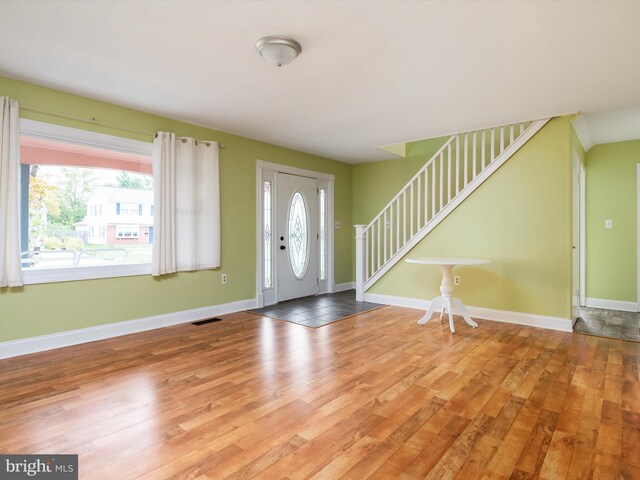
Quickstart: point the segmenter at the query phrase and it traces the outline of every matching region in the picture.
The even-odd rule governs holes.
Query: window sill
[[[53,269],[31,270],[22,271],[25,285],[87,280],[112,278],[132,276],[151,275],[151,264],[139,264],[137,265],[97,266],[57,268]]]

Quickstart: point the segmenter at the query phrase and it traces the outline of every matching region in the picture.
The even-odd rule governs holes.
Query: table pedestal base
[[[470,316],[463,302],[459,298],[448,295],[442,295],[433,299],[424,317],[419,320],[417,324],[426,324],[430,319],[435,311],[440,310],[441,312],[440,318],[444,318],[445,310],[448,314],[451,333],[455,333],[455,329],[453,321],[453,312],[454,308],[460,312],[467,324],[475,328],[479,326]]]

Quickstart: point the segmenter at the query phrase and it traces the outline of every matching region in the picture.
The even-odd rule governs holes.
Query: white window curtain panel
[[[15,287],[24,285],[21,264],[20,237],[20,162],[19,107],[18,102],[7,97],[0,97],[0,287]]]
[[[176,137],[174,133],[158,132],[155,137],[153,145],[154,207],[154,234],[152,275],[160,275],[184,271],[191,271],[217,268],[221,264],[220,241],[220,204],[218,143],[210,141],[199,141],[192,138]]]

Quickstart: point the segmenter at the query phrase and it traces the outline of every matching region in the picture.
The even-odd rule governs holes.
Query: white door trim
[[[580,317],[580,299],[582,296],[581,285],[581,264],[580,235],[580,184],[581,158],[577,151],[573,148],[572,152],[571,173],[571,229],[572,233],[571,238],[571,274],[572,282],[571,295],[572,317],[574,323]]]
[[[580,269],[579,273],[580,279],[580,306],[586,306],[586,251],[587,247],[586,242],[586,170],[584,165],[580,163],[580,226]]]
[[[335,176],[332,174],[328,174],[300,168],[259,160],[257,160],[257,167],[268,171],[291,174],[293,175],[304,176],[321,180],[334,181]]]
[[[277,273],[274,267],[274,280],[272,288],[267,289],[263,288],[264,260],[262,244],[263,206],[263,193],[262,189],[263,181],[272,180],[272,207],[276,205],[275,190],[275,173],[285,173],[313,178],[326,182],[327,208],[327,279],[320,283],[319,293],[331,293],[335,292],[334,272],[334,175],[295,167],[257,160],[256,167],[256,294],[257,309],[265,305],[277,302],[277,284],[275,280]]]
[[[640,162],[637,165],[637,236],[636,240],[637,244],[637,300],[636,298],[637,306],[637,311],[640,312]]]

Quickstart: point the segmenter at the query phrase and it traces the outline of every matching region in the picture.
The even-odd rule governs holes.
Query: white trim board
[[[614,310],[630,312],[638,312],[638,306],[637,302],[603,299],[588,297],[586,299],[586,306],[590,308],[596,308]]]
[[[117,136],[94,132],[89,130],[80,129],[44,122],[21,118],[20,121],[20,134],[33,137],[65,142],[127,153],[142,155],[151,156],[152,152],[152,140],[151,135],[148,142],[139,141]]]
[[[335,175],[291,166],[287,165],[269,162],[261,160],[257,160],[257,165],[264,170],[282,173],[285,173],[328,181],[332,181],[335,179]]]
[[[526,313],[492,309],[481,307],[466,306],[470,315],[475,318],[483,319],[501,322],[568,332],[572,332],[572,322],[569,318],[555,317]],[[370,293],[364,293],[364,301],[416,309],[425,310],[429,308],[430,302],[429,300]]]
[[[318,295],[340,292],[355,289],[355,282],[348,282],[340,284],[333,284],[332,289],[327,281],[325,287],[318,291]]]
[[[347,283],[336,284],[334,287],[334,292],[340,292],[355,289],[355,282],[345,282]]]
[[[580,210],[580,259],[580,305],[586,305],[586,254],[587,250],[586,235],[586,169],[582,163],[580,163],[580,190],[579,194]]]
[[[169,313],[133,320],[108,324],[28,338],[9,341],[0,343],[0,359],[14,357],[49,350],[100,340],[151,330],[164,327],[201,320],[217,316],[256,308],[256,299],[248,299],[228,303]]]
[[[23,271],[24,283],[26,285],[57,282],[61,282],[98,279],[148,275],[152,274],[151,264],[134,264],[132,265],[113,265],[59,268],[28,270]]]

